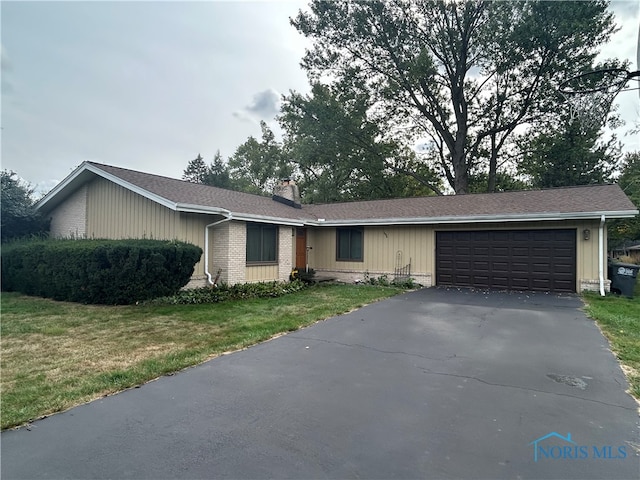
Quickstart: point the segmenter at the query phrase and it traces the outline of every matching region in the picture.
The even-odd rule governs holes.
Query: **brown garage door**
[[[576,231],[568,228],[563,230],[513,230],[436,232],[436,285],[444,285],[519,290],[530,290],[560,292],[576,292]]]

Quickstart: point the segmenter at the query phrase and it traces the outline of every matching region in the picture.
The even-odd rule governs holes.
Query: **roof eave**
[[[229,217],[233,215],[231,211],[220,207],[211,207],[198,205],[194,204],[178,203],[176,205],[176,210],[180,212],[190,213],[207,214],[216,214],[223,215]]]
[[[63,190],[70,184],[74,182],[83,173],[87,170],[87,162],[84,162],[75,169],[64,179],[55,186],[40,199],[35,205],[36,210],[40,210],[44,207],[50,202]]]
[[[564,213],[557,212],[551,213],[494,215],[427,217],[411,217],[403,218],[399,217],[363,220],[359,219],[305,221],[305,225],[314,226],[343,226],[347,225],[360,226],[379,226],[402,225],[429,224],[487,223],[504,222],[545,221],[600,219],[603,214],[607,218],[632,218],[638,214],[638,210],[624,210],[622,211],[580,212]]]
[[[43,197],[36,205],[36,209],[40,209],[44,207],[70,185],[80,178],[85,172],[90,172],[157,203],[175,211],[177,208],[177,204],[161,196],[148,191],[119,177],[105,171],[85,161],[68,176]],[[86,183],[83,180],[80,184]]]
[[[303,226],[307,224],[307,221],[303,220],[289,219],[285,218],[251,214],[243,213],[237,213],[233,212],[233,220],[245,221],[259,223],[268,223],[284,225],[291,226]]]

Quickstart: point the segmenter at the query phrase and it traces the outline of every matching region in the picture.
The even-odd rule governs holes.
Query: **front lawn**
[[[619,360],[630,384],[630,391],[635,398],[640,400],[640,282],[636,281],[635,294],[633,299],[611,295],[602,298],[596,294],[585,294],[584,299],[587,305],[586,312],[596,320],[604,334],[609,339],[613,351]]]
[[[220,353],[249,346],[283,332],[292,331],[318,321],[400,293],[400,289],[371,286],[332,285],[312,287],[296,293],[276,298],[230,301],[216,304],[163,306],[92,306],[60,302],[2,292],[1,352],[1,425],[3,429],[22,424],[38,417],[67,409],[75,405],[146,382],[159,376],[197,364]]]

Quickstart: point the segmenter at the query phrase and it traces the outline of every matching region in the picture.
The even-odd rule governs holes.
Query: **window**
[[[338,228],[336,231],[337,244],[336,253],[336,257],[337,261],[363,261],[363,228]]]
[[[246,236],[246,263],[277,263],[277,233],[278,229],[276,225],[264,224],[247,223]]]

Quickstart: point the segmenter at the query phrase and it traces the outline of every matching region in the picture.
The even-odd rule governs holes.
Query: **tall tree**
[[[197,158],[188,162],[187,168],[183,172],[183,179],[194,183],[198,183],[213,186],[230,189],[235,188],[230,178],[229,169],[224,160],[218,149],[211,164],[207,165],[199,153]]]
[[[623,190],[640,211],[640,151],[626,154],[624,161],[620,177],[618,179],[618,183]],[[608,227],[609,247],[623,246],[638,242],[640,241],[640,215],[630,219],[613,220]]]
[[[219,150],[218,149],[210,166],[206,181],[205,183],[212,186],[229,189],[233,189],[234,187],[230,177],[229,167],[225,162]]]
[[[621,157],[620,146],[614,137],[606,141],[600,141],[600,131],[596,128],[585,128],[575,119],[566,118],[565,122],[558,125],[553,125],[545,131],[530,131],[522,142],[523,155],[518,167],[519,173],[527,178],[532,187],[541,188],[583,185],[609,182],[617,168]]]
[[[343,81],[331,86],[315,83],[309,96],[293,92],[283,99],[279,121],[285,133],[285,147],[286,153],[301,177],[299,182],[305,202],[328,202],[340,200],[386,198],[440,192],[441,183],[435,174],[416,162],[414,153],[394,140],[389,140],[380,122],[369,118],[373,107],[366,90],[348,85]]]
[[[49,222],[40,212],[35,209],[35,201],[33,197],[34,189],[19,178],[15,172],[4,170],[0,173],[1,183],[1,197],[0,201],[1,235],[2,242],[32,235],[45,234],[49,228]]]
[[[613,16],[607,10],[608,1],[550,2],[535,0],[516,2],[483,1],[373,0],[364,2],[313,0],[309,12],[301,12],[291,21],[297,30],[313,41],[313,46],[306,54],[302,64],[312,79],[357,77],[377,102],[377,107],[399,127],[413,128],[416,136],[431,138],[438,147],[437,165],[456,193],[469,192],[469,173],[480,168],[486,169],[489,192],[495,189],[500,155],[518,127],[548,113],[559,100],[554,89],[568,74],[590,66],[600,45],[614,32]]]
[[[208,177],[210,172],[209,168],[204,161],[200,153],[196,158],[188,162],[187,167],[184,171],[182,176],[183,180],[186,180],[193,183],[206,183]]]
[[[246,142],[239,146],[228,162],[230,175],[235,189],[251,193],[264,194],[270,194],[277,183],[280,179],[290,177],[292,173],[291,166],[285,159],[282,152],[282,145],[275,140],[275,136],[266,123],[261,121],[262,136],[260,142],[251,136]]]

